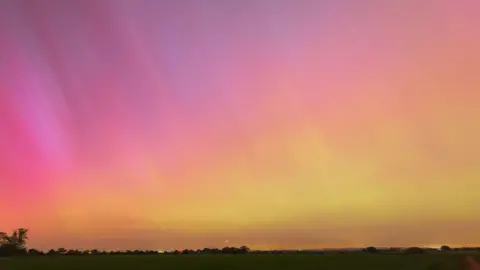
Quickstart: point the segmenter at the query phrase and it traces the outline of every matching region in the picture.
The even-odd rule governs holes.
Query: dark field
[[[201,270],[265,270],[269,269],[276,270],[349,270],[357,269],[374,270],[460,270],[464,269],[465,254],[450,254],[446,253],[415,255],[349,253],[345,254],[293,254],[275,255],[265,254],[257,255],[253,254],[237,255],[138,255],[64,257],[66,256],[50,257],[10,258],[0,259],[0,270],[80,270],[102,270],[106,269],[125,270],[137,269],[142,270],[156,269]]]

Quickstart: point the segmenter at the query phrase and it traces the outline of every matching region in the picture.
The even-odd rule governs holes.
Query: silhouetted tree
[[[19,228],[19,229],[13,231],[11,235],[10,236],[4,232],[0,232],[0,244],[3,245],[14,245],[17,249],[21,249],[26,247],[26,242],[28,239],[28,230],[23,228]]]
[[[247,246],[243,246],[239,248],[233,247],[225,247],[219,252],[226,254],[244,254],[250,252],[250,250]]]
[[[14,243],[17,247],[18,249],[22,249],[26,247],[26,243],[29,238],[28,235],[28,229],[23,228],[19,228],[13,232],[11,237]]]
[[[4,232],[0,232],[0,245],[5,244],[7,243],[8,235],[8,234]]]
[[[39,251],[35,249],[29,249],[27,253],[28,253],[28,255],[36,256],[43,255],[43,252]]]
[[[70,249],[72,250],[67,250],[69,251],[65,252],[65,255],[73,256],[77,256],[82,255],[82,251],[75,249]]]
[[[235,248],[227,247],[223,247],[225,248],[222,248],[221,252],[225,254],[229,254],[233,253],[233,249]]]
[[[210,253],[215,254],[221,254],[222,252],[223,251],[217,248],[212,248],[214,249],[210,249]]]
[[[377,253],[380,251],[376,248],[371,246],[372,247],[368,247],[362,250],[365,252],[370,253]]]
[[[11,235],[9,235],[3,232],[0,232],[0,256],[27,255],[26,243],[28,239],[28,230],[24,228],[20,228],[13,231]]]
[[[240,249],[240,253],[249,253],[250,252],[250,248],[246,246],[241,246]]]
[[[444,245],[442,246],[441,246],[440,250],[443,251],[451,251],[451,248],[448,246]]]

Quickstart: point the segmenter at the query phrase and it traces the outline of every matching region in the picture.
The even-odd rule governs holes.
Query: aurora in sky
[[[480,0],[424,0],[386,1],[374,0],[68,0],[2,0],[0,10],[0,232],[20,227],[30,228],[30,246],[42,249],[56,248],[143,249],[219,247],[247,245],[253,248],[312,248],[358,246],[474,245],[480,242]]]

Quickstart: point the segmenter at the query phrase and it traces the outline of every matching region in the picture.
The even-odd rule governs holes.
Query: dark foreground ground
[[[152,269],[201,270],[270,270],[352,270],[357,269],[366,270],[466,270],[465,260],[466,254],[452,253],[425,254],[419,255],[383,254],[348,253],[346,254],[297,254],[275,255],[265,254],[257,255],[253,254],[237,255],[142,255],[98,256],[83,256],[77,257],[69,256],[22,258],[10,258],[0,259],[0,270],[99,270],[109,269],[122,270],[143,269],[148,270]]]

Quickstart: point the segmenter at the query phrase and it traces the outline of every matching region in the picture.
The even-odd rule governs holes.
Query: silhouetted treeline
[[[250,252],[249,248],[244,246],[239,248],[235,247],[225,247],[221,249],[200,249],[194,250],[190,249],[169,251],[147,250],[136,250],[114,251],[85,250],[69,250],[61,248],[56,250],[52,249],[47,252],[34,249],[7,249],[0,245],[0,256],[84,256],[107,255],[160,255],[158,254],[167,255],[175,255],[198,254],[245,254]]]
[[[166,255],[195,254],[243,254],[249,252],[249,248],[245,246],[239,248],[233,247],[226,247],[222,249],[207,249],[209,248],[193,250],[191,249],[167,251],[149,250],[136,250],[114,251],[100,251],[95,249],[93,250],[69,250],[62,248],[55,250],[52,249],[47,252],[39,251],[35,249],[31,249],[27,250],[25,254],[32,255],[63,256],[83,256],[90,255],[88,256],[97,255],[145,255],[162,254]]]
[[[462,251],[471,252],[475,251],[480,252],[480,247],[451,248],[443,245],[440,249],[414,247],[406,248],[384,248],[368,247],[361,250],[281,250],[259,251],[252,251],[247,246],[235,247],[225,247],[221,249],[213,248],[207,248],[194,250],[190,249],[169,251],[145,250],[109,251],[101,251],[96,249],[90,250],[68,250],[64,248],[52,249],[47,252],[34,249],[27,249],[26,244],[28,240],[28,229],[21,228],[13,231],[10,235],[0,232],[0,256],[84,256],[107,255],[178,255],[211,254],[244,254],[248,253],[257,254],[316,254],[331,253],[344,254],[348,252],[363,252],[375,254],[379,253],[390,254],[422,254],[428,252],[458,252]]]
[[[64,248],[52,249],[47,252],[34,249],[27,249],[26,245],[28,238],[28,230],[23,228],[15,230],[9,235],[6,233],[0,232],[0,256],[60,256],[76,256],[109,255],[151,255],[156,254],[175,255],[184,254],[182,255],[191,254],[245,254],[250,252],[250,248],[246,246],[236,247],[225,247],[221,249],[215,249],[207,248],[195,250],[187,249],[181,251],[177,250],[171,251],[145,250],[108,251],[101,251],[96,249],[90,250],[68,250]]]

